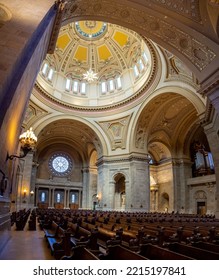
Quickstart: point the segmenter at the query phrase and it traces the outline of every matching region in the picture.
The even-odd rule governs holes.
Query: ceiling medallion
[[[93,82],[98,79],[97,74],[98,73],[96,73],[90,68],[87,72],[82,75],[84,76],[83,79],[84,79],[88,82],[90,83]]]

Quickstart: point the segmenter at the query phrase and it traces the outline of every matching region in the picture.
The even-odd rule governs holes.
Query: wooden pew
[[[65,230],[58,226],[56,231],[54,235],[47,235],[46,238],[48,244],[48,248],[50,248],[51,254],[52,255],[57,259],[59,259],[64,252],[64,246]]]
[[[99,246],[105,248],[109,245],[116,244],[121,244],[122,240],[122,232],[121,230],[113,231],[100,227],[98,227],[98,239],[97,241]]]
[[[120,245],[115,245],[111,246],[108,246],[107,249],[106,254],[99,254],[99,259],[104,260],[147,260],[147,258],[128,249],[123,247]]]
[[[89,231],[77,224],[74,224],[70,222],[68,224],[68,228],[71,232],[71,239],[72,243],[76,246],[78,243],[79,242],[86,242],[88,241],[91,234],[91,232]]]
[[[47,229],[47,227],[45,228],[43,227],[44,234],[47,240],[48,237],[56,237],[58,233],[59,225],[54,221],[53,220],[51,224]]]
[[[52,247],[53,249],[53,254],[55,258],[56,259],[60,259],[64,256],[70,256],[71,254],[71,250],[74,245],[71,241],[70,237],[71,233],[67,230],[63,232],[65,233],[64,234],[61,238],[60,242],[57,242],[53,243]]]
[[[168,247],[169,250],[176,252],[180,254],[185,255],[194,259],[199,260],[219,260],[219,254],[217,253],[202,249],[198,248],[196,248],[190,245],[186,245],[179,243],[170,243]]]
[[[25,209],[22,211],[21,211],[16,219],[16,230],[21,231],[19,230],[23,230],[26,224],[28,219],[31,212],[30,209],[26,211]]]
[[[72,248],[72,254],[69,256],[64,256],[60,259],[65,260],[98,260],[98,257],[95,255],[88,249],[82,245],[83,246],[77,246]]]
[[[192,247],[193,246],[197,248],[203,249],[209,251],[216,252],[214,253],[219,253],[219,245],[216,245],[212,243],[204,242],[194,242],[196,243],[192,243]]]
[[[169,250],[158,246],[150,244],[140,245],[140,250],[138,253],[143,256],[149,259],[154,260],[192,260],[192,258]]]

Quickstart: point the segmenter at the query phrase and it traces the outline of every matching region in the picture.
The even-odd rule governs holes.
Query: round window
[[[72,162],[69,156],[68,156],[64,154],[56,154],[52,156],[49,161],[49,166],[52,172],[53,173],[60,176],[64,176],[68,174],[71,171],[72,167]]]

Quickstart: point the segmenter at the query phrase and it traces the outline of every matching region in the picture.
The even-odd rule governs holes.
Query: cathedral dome
[[[137,100],[146,90],[152,84],[154,69],[154,63],[155,59],[152,45],[149,41],[133,31],[123,27],[114,24],[97,21],[81,21],[68,24],[61,28],[54,53],[46,56],[37,79],[36,86],[45,96],[57,104],[83,110],[100,110],[108,108],[117,107]]]

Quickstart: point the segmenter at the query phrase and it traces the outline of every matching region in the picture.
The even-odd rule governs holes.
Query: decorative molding
[[[145,43],[146,43],[151,55],[151,71],[147,80],[145,84],[137,91],[134,94],[127,98],[116,103],[100,106],[83,106],[67,103],[53,96],[49,93],[41,86],[39,82],[36,81],[35,85],[34,86],[35,91],[54,104],[65,109],[69,109],[81,112],[95,112],[113,110],[129,104],[136,101],[146,94],[147,94],[148,90],[157,82],[158,82],[158,77],[157,73],[158,61],[156,52],[151,42],[145,38],[144,37]],[[46,100],[42,100],[43,103]],[[33,94],[35,94],[34,91]]]
[[[127,144],[127,134],[128,128],[130,121],[132,115],[131,115],[118,119],[110,121],[107,121],[97,122],[101,127],[104,131],[108,137],[111,143],[111,148],[112,150],[116,150],[118,148],[125,149]]]
[[[200,89],[200,86],[197,81],[192,72],[186,67],[182,61],[175,56],[171,55],[171,57],[166,50],[164,50],[164,54],[166,55],[169,67],[167,68],[168,70],[167,72],[166,81],[178,81],[183,82],[191,86],[197,91]]]
[[[26,111],[25,116],[23,123],[24,126],[30,126],[37,120],[48,114],[48,112],[44,110],[35,104],[31,101],[30,101],[29,105]]]
[[[143,157],[143,155],[131,155],[133,154],[125,156],[124,155],[117,158],[110,158],[102,157],[98,159],[97,163],[97,167],[106,163],[106,164],[123,163],[129,163],[135,161],[141,162],[145,162],[145,164],[149,164],[150,159],[146,153]]]
[[[190,19],[199,23],[202,23],[200,12],[199,4],[199,0],[192,0],[194,1],[188,0],[147,0],[147,2],[152,2],[155,4],[159,4],[159,5],[164,7],[164,8],[174,12],[180,15]],[[218,0],[213,0],[216,1]]]
[[[208,101],[206,105],[206,107],[204,115],[201,119],[200,121],[200,125],[204,127],[204,126],[209,124],[212,123],[214,117],[215,111],[215,110],[212,104]]]
[[[84,16],[88,17],[104,17],[109,19],[122,21],[127,25],[136,27],[137,31],[139,27],[152,38],[157,38],[175,49],[191,61],[196,68],[201,72],[215,59],[216,55],[211,48],[211,47],[202,43],[205,41],[203,36],[202,42],[198,41],[194,36],[187,33],[173,25],[162,19],[150,14],[146,9],[147,7],[151,8],[150,0],[148,4],[144,3],[145,9],[143,11],[143,5],[141,5],[142,10],[138,9],[133,6],[128,9],[125,5],[117,1],[92,1],[86,0],[82,1],[78,0],[68,4],[68,8],[63,18],[63,22],[67,22],[75,18],[79,18]],[[195,19],[200,22],[200,17],[198,0],[190,1],[180,1],[153,0],[154,3],[165,6],[166,9],[170,9],[185,16],[185,14],[191,13],[189,17]],[[186,7],[186,6],[190,8],[190,12]]]

